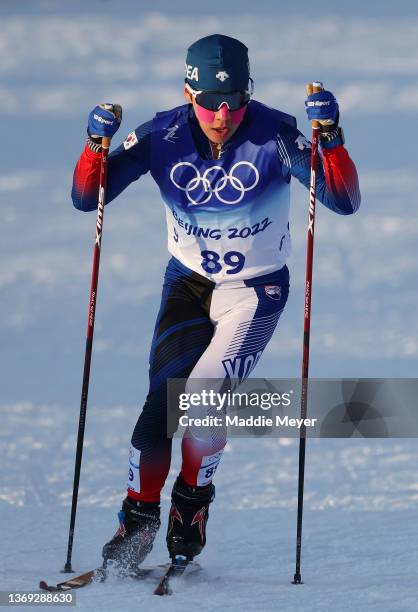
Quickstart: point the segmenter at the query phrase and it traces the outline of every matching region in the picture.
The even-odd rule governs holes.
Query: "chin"
[[[227,140],[227,138],[225,138],[215,135],[211,135],[210,140],[212,143],[217,144],[224,144]]]
[[[222,144],[228,141],[231,136],[233,130],[229,129],[229,131],[224,135],[218,133],[218,132],[211,130],[210,135],[210,140],[215,143],[218,144]]]

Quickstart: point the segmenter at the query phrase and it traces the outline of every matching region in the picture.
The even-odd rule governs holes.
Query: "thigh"
[[[288,297],[289,289],[289,275],[286,267],[276,273],[245,282],[245,286],[233,287],[222,287],[213,289],[209,315],[214,326],[214,332],[210,343],[194,367],[190,375],[190,379],[220,378],[218,379],[232,378],[242,380],[249,376],[257,364],[275,329]]]
[[[214,325],[209,316],[210,304],[214,283],[182,267],[176,262],[170,262],[165,275],[161,304],[156,323],[153,337],[149,363],[150,387],[150,394],[164,390],[167,378],[187,378],[197,362],[210,344],[213,335]]]

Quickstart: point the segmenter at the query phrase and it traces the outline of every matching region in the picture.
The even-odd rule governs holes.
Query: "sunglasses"
[[[223,93],[212,91],[197,91],[192,89],[188,83],[186,83],[186,88],[196,100],[196,113],[199,119],[204,122],[213,122],[218,111],[223,111],[223,115],[227,117],[229,111],[233,123],[239,123],[243,118],[249,101],[253,92],[253,85],[250,90],[227,93]]]

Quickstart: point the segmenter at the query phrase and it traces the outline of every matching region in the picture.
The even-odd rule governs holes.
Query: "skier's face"
[[[193,105],[197,119],[202,130],[209,140],[213,143],[218,144],[222,144],[228,141],[237,130],[243,119],[245,112],[240,112],[240,117],[236,115],[237,111],[230,111],[226,105],[222,105],[218,111],[211,113],[204,113],[200,112],[200,108],[192,94],[185,87],[184,92],[186,100]]]

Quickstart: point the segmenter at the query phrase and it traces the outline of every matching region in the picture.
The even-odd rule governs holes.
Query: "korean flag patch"
[[[136,135],[135,130],[128,135],[126,139],[123,143],[124,149],[127,150],[129,149],[138,143],[138,139]]]
[[[278,300],[280,299],[282,295],[282,291],[281,286],[277,285],[267,285],[263,288],[265,288],[265,292],[267,296],[271,298],[271,299]]]

